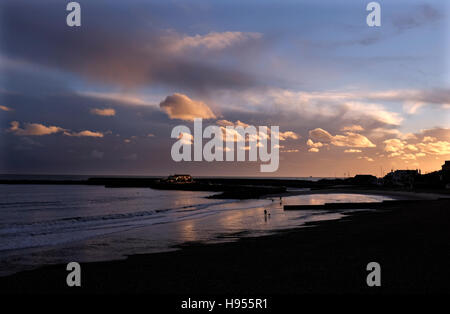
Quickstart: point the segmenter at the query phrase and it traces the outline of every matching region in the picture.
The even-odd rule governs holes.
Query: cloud
[[[352,125],[348,126],[345,126],[341,128],[341,131],[364,131],[364,128],[362,126],[358,125]]]
[[[341,106],[346,109],[342,117],[353,120],[358,120],[362,118],[373,120],[386,125],[393,125],[395,126],[400,125],[403,119],[398,113],[389,111],[385,109],[383,105],[377,104],[352,101],[353,102],[346,102]]]
[[[242,142],[250,142],[257,141],[261,139],[259,132],[255,135],[250,134],[244,138],[235,128],[237,127],[241,127],[245,129],[251,126],[250,125],[239,120],[235,121],[234,123],[228,120],[218,120],[215,124],[219,125],[222,131],[222,139],[227,141]],[[270,138],[269,134],[265,135],[266,139]],[[228,129],[227,127],[233,127],[232,129]]]
[[[111,101],[116,102],[122,104],[140,106],[156,106],[156,104],[145,99],[139,96],[135,95],[119,93],[111,93],[91,92],[78,92],[77,94],[81,96],[86,97],[103,100]]]
[[[307,150],[310,152],[314,152],[315,153],[319,152],[319,149],[314,147]]]
[[[246,128],[250,126],[250,125],[246,123],[239,120],[235,121],[234,123],[228,120],[219,120],[215,123],[220,126],[223,132],[223,138],[237,142],[245,141],[244,139],[236,130],[232,129],[226,129],[227,126],[230,126],[234,128],[239,127]],[[266,139],[266,140],[270,139],[271,135],[271,129],[267,127],[267,134],[261,133],[258,132],[258,127],[255,126],[258,135],[249,135],[245,140],[250,142],[255,141],[259,141],[262,139]],[[279,131],[277,137],[279,141],[285,141],[290,139],[297,140],[301,136],[292,131]]]
[[[227,126],[234,126],[232,127],[240,126],[244,128],[248,127],[250,125],[239,120],[235,121],[234,123],[230,121],[226,120],[219,120],[215,122],[217,123],[216,124],[220,126],[226,127]]]
[[[421,152],[425,154],[434,155],[449,155],[450,153],[450,142],[446,141],[437,141],[435,142],[431,142],[421,143],[417,144],[418,150],[419,148]]]
[[[400,139],[396,138],[388,139],[383,142],[385,144],[384,151],[391,153],[387,156],[391,158],[398,157],[404,160],[413,160],[417,157],[435,156],[450,155],[450,129],[435,128],[433,129],[424,130],[409,139]]]
[[[90,110],[91,113],[95,115],[104,116],[115,116],[116,112],[115,109],[109,108],[97,109],[99,108],[94,108]]]
[[[414,160],[416,159],[416,155],[411,153],[406,153],[408,154],[403,154],[401,157],[400,155],[400,159],[405,160]]]
[[[324,145],[320,142],[318,142],[314,143],[311,139],[308,139],[307,144],[307,146],[312,147],[314,147],[319,148],[323,146]]]
[[[233,96],[241,100],[225,99],[228,105],[234,101],[237,108],[241,108],[242,103],[249,104],[248,109],[255,111],[281,112],[287,115],[295,115],[308,120],[321,120],[325,121],[334,119],[335,123],[339,123],[341,131],[359,132],[376,128],[382,128],[389,132],[396,132],[391,128],[400,126],[404,119],[401,113],[386,109],[386,102],[396,105],[408,114],[416,114],[420,108],[431,105],[444,109],[450,108],[450,89],[446,88],[418,89],[405,89],[374,91],[329,91],[311,92],[297,91],[275,88],[270,88],[265,91],[254,91],[250,90]],[[379,138],[380,132],[371,134]]]
[[[358,149],[348,149],[343,152],[345,153],[361,153],[362,151]]]
[[[2,105],[0,105],[0,110],[5,111],[9,112],[7,111],[13,111],[13,109],[9,107]]]
[[[178,138],[182,144],[187,145],[192,145],[193,143],[194,138],[191,134],[183,132],[180,132]]]
[[[317,129],[311,130],[309,132],[309,136],[321,142],[331,142],[333,138],[333,136],[328,132],[327,131],[320,128],[315,128]]]
[[[423,142],[432,142],[437,140],[436,137],[426,136],[423,138]]]
[[[359,156],[358,159],[363,159],[369,162],[373,162],[374,160],[375,159],[365,156]]]
[[[24,128],[20,128],[20,123],[17,121],[13,121],[9,124],[12,126],[8,130],[16,135],[23,136],[37,136],[48,135],[66,131],[65,130],[65,129],[55,126],[46,126],[42,124],[34,123],[24,123],[25,127]]]
[[[371,142],[368,138],[360,134],[350,132],[346,132],[345,135],[335,135],[330,143],[336,146],[351,147],[376,147],[376,145]]]
[[[329,143],[335,146],[346,147],[376,147],[376,145],[371,142],[368,138],[360,134],[355,133],[351,132],[345,132],[345,135],[337,135],[333,136],[327,131],[320,128],[318,128],[309,131],[309,136],[313,139],[317,140],[321,142]]]
[[[410,150],[411,151],[418,151],[418,148],[415,146],[411,144],[407,144],[409,145],[406,145],[406,149]]]
[[[401,151],[404,149],[405,145],[406,142],[399,139],[389,139],[382,142],[385,144],[385,148],[384,149],[386,152],[393,153]]]
[[[258,39],[262,37],[262,34],[258,33],[235,32],[231,32],[211,32],[205,35],[185,36],[178,40],[168,39],[174,42],[170,45],[172,50],[178,52],[184,49],[191,48],[205,48],[215,50],[220,50],[234,45],[240,43],[253,39]]]
[[[281,131],[278,133],[278,137],[280,141],[284,141],[290,138],[290,139],[294,139],[294,140],[299,138],[299,135],[292,131],[288,131],[282,132]]]
[[[60,127],[54,126],[47,126],[43,124],[35,123],[24,123],[24,128],[20,128],[20,123],[17,121],[13,121],[9,124],[11,125],[8,131],[13,133],[19,136],[40,136],[54,134],[63,132],[63,135],[74,137],[104,137],[103,133],[86,130],[78,132],[72,132],[69,130]]]
[[[199,91],[206,91],[211,88],[240,89],[259,84],[257,79],[252,75],[242,71],[244,50],[255,51],[252,46],[261,35],[257,33],[237,32],[216,32],[186,36],[180,34],[173,30],[167,30],[167,23],[161,22],[162,18],[156,12],[161,9],[153,3],[140,4],[148,8],[136,13],[135,6],[122,6],[118,11],[116,6],[106,7],[99,3],[91,3],[84,12],[86,20],[95,19],[95,24],[87,24],[76,31],[69,31],[61,26],[61,18],[58,12],[60,5],[53,1],[37,4],[18,0],[11,1],[2,7],[2,53],[31,64],[73,73],[82,77],[102,83],[108,83],[127,88],[153,85],[174,87]],[[235,50],[234,58],[236,66],[232,67],[222,62],[210,62],[210,57],[225,59],[219,52],[225,48]],[[34,49],[24,49],[23,42]],[[27,5],[27,10],[23,11],[23,5]],[[40,23],[35,23],[38,16]]]
[[[367,125],[378,124],[379,126],[386,125],[399,126],[403,119],[399,113],[387,110],[381,103],[373,103],[367,96],[368,92],[339,92],[333,91],[311,92],[295,91],[284,89],[274,88],[270,88],[265,91],[250,91],[244,92],[236,96],[241,99],[236,106],[240,107],[241,103],[245,103],[253,107],[256,112],[263,108],[267,110],[275,110],[290,114],[294,114],[306,119],[331,119],[336,118],[347,123],[357,122],[359,126],[367,124]]]
[[[172,95],[165,98],[165,100],[160,103],[160,108],[168,114],[171,119],[179,119],[188,121],[192,121],[196,118],[209,119],[217,118],[216,117],[209,107],[204,103],[200,101],[196,101],[191,99],[185,95],[176,93]]]
[[[446,88],[433,88],[425,90],[416,89],[418,90],[409,89],[390,90],[366,93],[366,99],[374,101],[385,101],[398,102],[402,103],[404,111],[410,114],[414,114],[418,112],[419,109],[427,105],[437,105],[446,110],[450,103],[450,89]]]
[[[75,137],[96,137],[100,138],[104,137],[104,134],[100,132],[97,132],[86,130],[83,131],[70,133],[71,132],[64,132],[64,135]]]
[[[317,142],[315,143],[310,139],[308,139],[306,144],[307,144],[308,147],[316,148],[318,153],[319,150],[317,149],[324,146],[321,142]]]
[[[402,137],[402,133],[397,129],[392,128],[388,128],[378,127],[379,128],[374,128],[369,131],[368,135],[372,138],[374,139],[391,138],[394,136],[398,137]]]

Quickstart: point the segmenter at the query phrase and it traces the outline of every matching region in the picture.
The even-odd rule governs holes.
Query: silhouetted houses
[[[450,171],[450,161],[448,160],[446,161],[445,162],[443,166],[442,164],[442,171]]]
[[[398,186],[412,188],[416,180],[416,179],[420,177],[420,173],[419,170],[394,170],[396,171],[392,171],[386,175],[383,179],[384,183],[384,185],[389,186]]]
[[[442,182],[446,189],[450,189],[450,161],[445,161],[445,162],[442,166],[441,174],[440,178]]]

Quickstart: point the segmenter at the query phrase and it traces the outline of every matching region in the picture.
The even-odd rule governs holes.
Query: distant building
[[[175,174],[170,176],[169,176],[166,181],[166,182],[171,183],[192,183],[193,181],[192,176],[188,174]]]
[[[392,171],[386,175],[383,179],[384,179],[384,184],[386,185],[403,186],[412,187],[416,179],[416,178],[420,176],[420,174],[419,170],[395,170],[397,171]]]
[[[450,171],[450,161],[448,160],[446,161],[445,162],[443,166],[442,164],[442,170],[445,171]]]
[[[450,161],[447,160],[442,166],[442,170],[440,172],[440,179],[443,183],[444,184],[446,189],[450,189]]]

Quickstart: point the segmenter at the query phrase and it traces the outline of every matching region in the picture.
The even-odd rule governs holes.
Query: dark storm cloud
[[[215,50],[210,53],[200,53],[196,51],[181,51],[176,49],[177,42],[183,39],[182,35],[153,25],[161,21],[143,10],[139,11],[132,5],[114,11],[102,2],[81,2],[82,10],[82,27],[69,28],[65,23],[66,14],[65,7],[66,3],[61,1],[44,3],[17,1],[10,1],[1,5],[1,48],[2,54],[12,58],[71,72],[104,83],[112,83],[128,87],[140,86],[152,84],[165,85],[194,90],[205,90],[209,88],[243,88],[257,83],[253,77],[229,66],[221,65],[220,51]]]
[[[170,133],[171,127],[169,118],[156,108],[144,106],[125,106],[117,102],[107,102],[90,97],[85,97],[74,94],[60,93],[32,96],[21,93],[4,95],[3,99],[8,103],[13,104],[14,111],[0,114],[1,121],[0,138],[0,170],[4,172],[71,172],[77,173],[84,171],[94,173],[103,171],[111,173],[137,168],[145,169],[149,165],[157,161],[162,165],[170,162],[167,158],[170,153]],[[100,107],[106,105],[115,109],[117,115],[105,118],[91,114],[91,109]],[[30,130],[30,123],[34,127],[42,127],[58,126],[58,132],[49,132],[40,136]],[[84,130],[102,133],[104,137],[96,137],[82,136]],[[130,156],[137,156],[132,166],[124,164],[124,160],[129,160]],[[20,124],[17,129],[11,131],[11,124],[14,120]],[[59,131],[59,129],[70,130],[70,134]],[[150,138],[147,134],[154,134]]]

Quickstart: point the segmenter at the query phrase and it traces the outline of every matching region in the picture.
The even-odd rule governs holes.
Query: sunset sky
[[[269,176],[259,171],[260,162],[173,162],[169,151],[175,140],[170,137],[173,127],[183,124],[192,128],[194,116],[204,118],[204,125],[280,125],[280,167],[272,176],[291,177],[316,176],[341,177],[345,174],[370,173],[378,176],[393,169],[420,169],[424,172],[438,170],[445,160],[450,158],[450,5],[443,1],[380,1],[382,12],[382,26],[370,28],[366,23],[368,0],[287,1],[247,0],[199,1],[81,0],[81,27],[66,26],[66,0],[2,0],[0,9],[0,173],[162,175],[179,172],[200,176]]]

